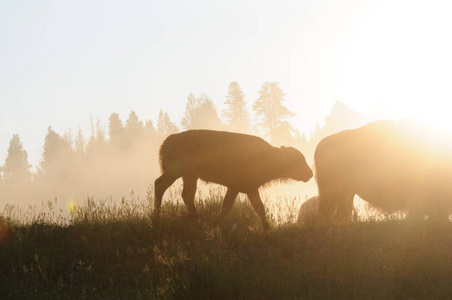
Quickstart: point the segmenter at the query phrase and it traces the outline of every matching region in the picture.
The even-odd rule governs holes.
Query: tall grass
[[[394,299],[445,299],[452,295],[452,226],[448,224],[438,227],[427,222],[413,226],[400,218],[390,217],[386,220],[373,218],[344,226],[319,229],[296,224],[297,210],[304,198],[284,196],[276,201],[264,197],[273,228],[269,233],[262,232],[260,221],[244,197],[238,199],[232,211],[218,227],[207,225],[219,211],[224,189],[218,188],[197,192],[197,205],[201,221],[197,223],[192,222],[180,198],[177,185],[164,203],[159,226],[154,226],[151,215],[153,203],[152,188],[144,199],[132,194],[117,202],[110,198],[100,199],[89,198],[84,203],[76,203],[68,217],[60,217],[55,204],[45,204],[44,208],[18,213],[9,206],[0,216],[0,298],[23,299],[222,299],[317,299],[321,298]]]

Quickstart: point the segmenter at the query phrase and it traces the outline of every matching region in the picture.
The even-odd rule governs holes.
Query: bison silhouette
[[[426,215],[435,220],[447,220],[449,204],[452,199],[452,152],[448,143],[438,134],[432,131],[428,131],[425,126],[409,121],[378,121],[357,129],[347,130],[329,136],[320,141],[316,149],[314,157],[319,196],[318,216],[321,222],[342,221],[349,221],[353,211],[353,199],[355,194],[375,206],[388,211],[407,211],[408,217],[417,220],[425,219]]]
[[[302,153],[291,147],[285,147],[277,148],[272,146],[264,140],[255,136],[230,132],[206,130],[190,130],[168,136],[162,144],[159,152],[161,169],[163,174],[155,180],[155,200],[154,213],[158,218],[161,208],[162,198],[165,192],[178,178],[182,177],[183,181],[182,198],[192,217],[197,219],[197,214],[194,203],[194,198],[198,179],[226,186],[227,190],[220,213],[216,219],[216,223],[221,221],[226,214],[230,211],[239,192],[246,193],[255,211],[260,218],[265,230],[269,230],[269,225],[266,219],[264,206],[261,200],[258,189],[265,184],[275,180],[286,180],[290,179],[307,182],[313,175]]]
[[[318,196],[313,196],[305,201],[301,206],[299,210],[297,222],[303,224],[313,224],[316,220],[318,210],[319,202]]]

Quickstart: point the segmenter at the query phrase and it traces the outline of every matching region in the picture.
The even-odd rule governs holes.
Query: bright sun
[[[452,8],[452,4],[441,1],[424,2],[402,1],[390,1],[382,3],[360,29],[351,45],[344,54],[341,64],[341,96],[358,109],[370,113],[375,109],[376,103],[383,105],[387,111],[386,118],[417,118],[439,131],[452,133],[452,90],[450,86],[452,79],[452,41],[449,37],[452,21],[448,14]]]

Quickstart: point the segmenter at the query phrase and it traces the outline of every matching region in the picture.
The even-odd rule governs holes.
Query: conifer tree
[[[288,117],[296,115],[292,112],[283,104],[284,100],[284,93],[277,82],[265,82],[262,86],[259,92],[259,97],[253,105],[253,109],[259,120],[259,126],[265,131],[265,135],[269,136],[272,140],[274,138],[282,126],[284,130],[288,128],[285,119]]]
[[[179,129],[175,123],[171,121],[169,116],[167,112],[163,112],[163,110],[160,110],[157,125],[157,132],[160,136],[165,137],[171,134],[176,133],[180,130]]]
[[[197,97],[190,93],[188,97],[187,102],[185,109],[185,115],[182,121],[182,127],[185,129],[201,129],[205,128],[212,129],[220,129],[222,126],[216,110],[211,99],[204,93]]]
[[[112,113],[109,118],[108,132],[109,136],[109,140],[112,144],[117,145],[120,143],[123,138],[124,132],[124,126],[117,113]]]
[[[48,128],[48,132],[45,138],[44,149],[42,159],[40,163],[40,167],[39,172],[41,176],[50,177],[60,176],[66,173],[65,178],[71,169],[72,168],[67,167],[73,162],[73,152],[72,147],[68,140],[62,137],[57,133],[49,126]]]
[[[246,109],[246,104],[244,98],[244,94],[237,82],[231,82],[229,85],[225,103],[228,106],[224,109],[223,114],[229,126],[230,130],[235,131],[246,132],[250,132],[250,124],[248,111]]]
[[[5,185],[9,186],[27,183],[31,181],[31,172],[30,170],[31,166],[28,162],[28,157],[27,152],[23,149],[23,145],[18,134],[14,134],[10,142],[7,155],[4,166],[2,168],[3,177]]]

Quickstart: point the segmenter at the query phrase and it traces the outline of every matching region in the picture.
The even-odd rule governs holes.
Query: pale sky
[[[300,131],[308,133],[329,114],[333,104],[338,100],[372,117],[378,116],[375,111],[384,111],[384,117],[421,116],[436,120],[443,124],[451,122],[452,82],[452,5],[447,1],[381,1],[326,0],[298,1],[31,1],[0,1],[0,166],[4,163],[10,139],[14,133],[19,134],[32,164],[38,165],[48,125],[61,134],[70,129],[75,133],[79,126],[89,138],[90,118],[99,119],[106,129],[109,115],[116,111],[124,121],[133,109],[141,120],[150,119],[156,124],[159,110],[163,109],[180,125],[188,94],[205,92],[214,102],[218,111],[222,111],[229,82],[238,81],[250,107],[256,99],[261,85],[268,81],[277,81],[285,93],[286,105],[297,115],[289,120]]]

